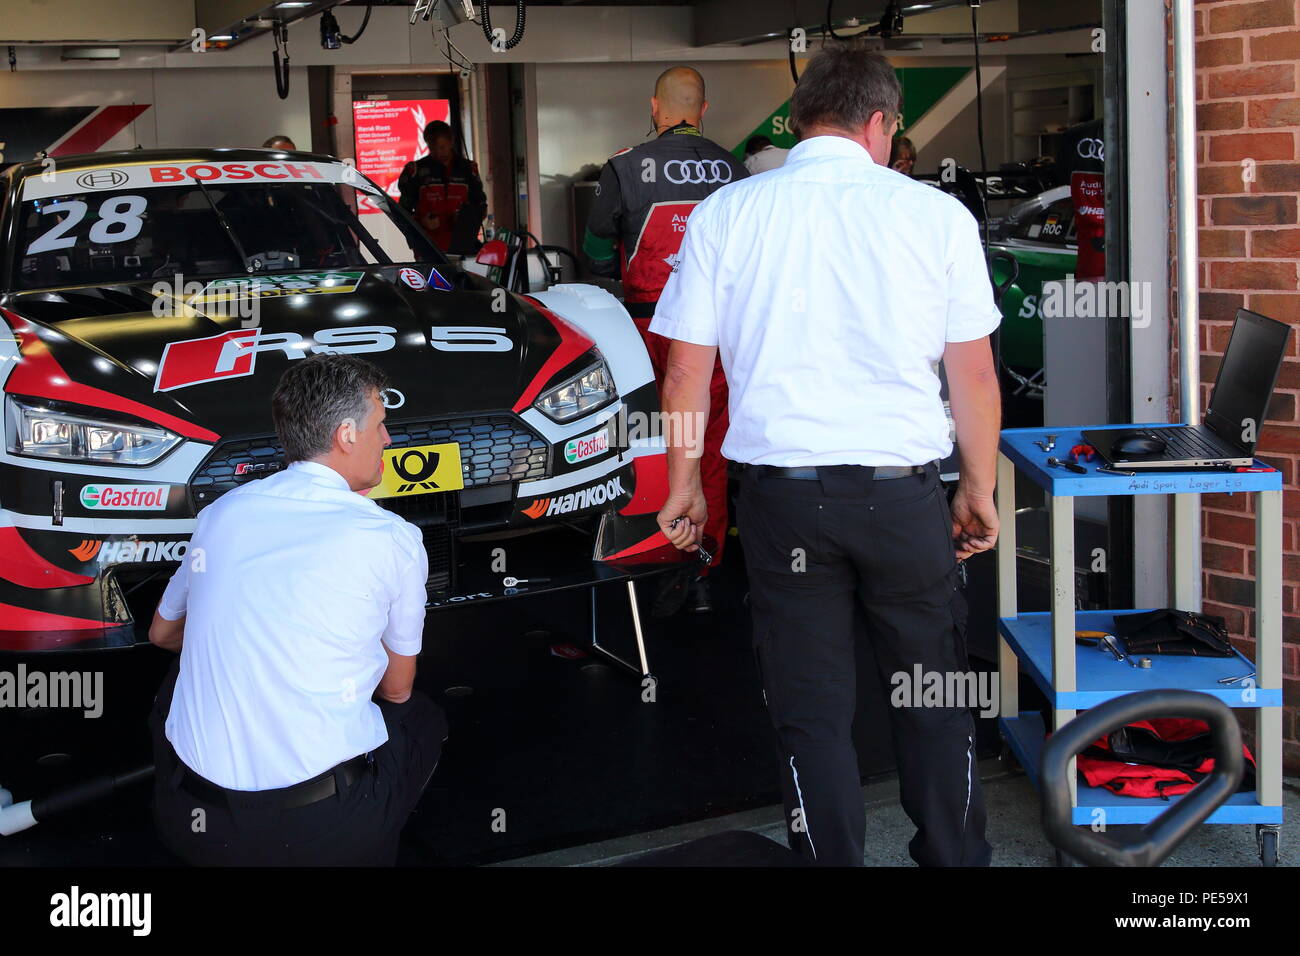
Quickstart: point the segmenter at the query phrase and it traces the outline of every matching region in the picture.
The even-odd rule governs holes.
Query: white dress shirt
[[[782,166],[791,150],[770,145],[745,158],[744,165],[752,176]]]
[[[408,657],[421,650],[426,598],[427,559],[419,529],[350,489],[342,475],[319,463],[297,462],[286,470],[232,490],[200,513],[188,552],[166,589],[158,611],[170,621],[186,617],[179,674],[165,732],[181,760],[198,775],[229,790],[277,789],[310,779],[341,762],[380,747],[388,738],[382,715],[370,698],[389,664],[384,648]]]
[[[948,456],[952,446],[934,366],[947,344],[985,337],[999,325],[976,221],[956,199],[875,162],[863,147],[841,136],[817,136],[795,146],[782,167],[723,187],[696,206],[689,220],[678,262],[661,295],[650,330],[666,337],[700,345],[717,345],[728,382],[730,425],[720,451],[737,462],[791,466],[832,464],[917,465]]]

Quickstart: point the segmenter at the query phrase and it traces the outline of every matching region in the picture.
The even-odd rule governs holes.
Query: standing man
[[[673,340],[663,392],[669,413],[708,408],[708,378],[718,349],[731,389],[731,424],[722,451],[744,465],[738,516],[749,576],[756,655],[778,746],[791,847],[821,864],[862,865],[865,818],[851,729],[856,705],[854,607],[862,605],[886,696],[899,675],[966,673],[964,601],[957,590],[958,561],[994,545],[998,526],[993,497],[1001,399],[987,335],[999,324],[975,221],[956,200],[886,167],[900,108],[900,85],[885,58],[850,46],[833,46],[813,57],[792,96],[791,116],[801,140],[783,165],[702,202],[691,219],[678,270],[666,287],[651,328]],[[939,707],[896,707],[890,714],[903,806],[918,830],[908,849],[921,865],[987,865],[991,857],[975,754],[972,701],[946,700]],[[683,441],[668,442],[670,490],[659,524],[678,548],[693,549],[711,508]],[[952,450],[933,363],[944,359],[964,468],[950,512],[934,463]]]
[[[600,174],[595,202],[590,211],[582,248],[595,274],[612,277],[622,274],[625,306],[643,336],[658,382],[662,386],[669,342],[650,331],[650,322],[665,282],[676,267],[687,220],[698,202],[728,184],[747,177],[747,170],[727,151],[701,134],[701,122],[708,107],[703,79],[695,69],[679,65],[661,73],[649,103],[656,139],[613,155]],[[701,470],[712,521],[705,530],[716,542],[711,565],[720,563],[727,532],[727,467],[719,449],[727,428],[727,385],[720,363],[714,366],[710,382],[709,416],[705,425]],[[705,569],[683,590],[662,594],[656,609],[659,614],[685,601],[694,613],[712,610]]]
[[[436,246],[442,251],[460,255],[471,255],[477,250],[477,235],[486,211],[486,197],[476,164],[460,155],[457,150],[455,134],[448,123],[435,119],[425,126],[424,136],[429,152],[427,156],[406,165],[399,177],[400,204],[414,215]]]
[[[437,764],[447,727],[441,708],[412,688],[423,631],[427,558],[419,529],[363,496],[381,480],[383,448],[389,443],[380,391],[388,385],[379,368],[353,355],[314,355],[291,364],[273,396],[273,413],[288,469],[232,490],[201,512],[186,558],[166,588],[149,633],[152,643],[180,653],[179,666],[160,690],[152,717],[155,757],[155,820],[164,843],[191,864],[250,865],[393,865],[400,832]]]

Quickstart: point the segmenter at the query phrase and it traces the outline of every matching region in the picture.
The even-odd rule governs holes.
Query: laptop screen
[[[1221,437],[1252,451],[1261,429],[1287,343],[1288,326],[1246,310],[1239,310],[1229,342],[1225,351],[1206,418],[1206,424]]]

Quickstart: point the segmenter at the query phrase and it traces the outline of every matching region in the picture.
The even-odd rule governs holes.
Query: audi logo
[[[1105,145],[1103,140],[1095,138],[1087,138],[1080,140],[1077,146],[1077,152],[1080,157],[1087,159],[1092,159],[1104,161]]]
[[[76,183],[86,189],[96,189],[111,188],[123,185],[127,182],[128,176],[124,171],[116,169],[86,171],[76,178]]]
[[[406,400],[404,394],[396,388],[384,388],[380,393],[381,400],[383,405],[386,409],[396,409],[400,408],[404,405]]]
[[[732,169],[727,162],[720,160],[672,160],[664,164],[664,175],[673,184],[696,184],[729,183],[732,178]]]

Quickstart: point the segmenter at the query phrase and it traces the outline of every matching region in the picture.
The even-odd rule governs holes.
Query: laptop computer
[[[1202,424],[1141,427],[1083,431],[1083,437],[1109,465],[1130,470],[1152,469],[1221,468],[1252,465],[1254,451],[1287,348],[1290,326],[1244,309],[1239,309]],[[1125,441],[1134,437],[1152,440],[1146,443],[1152,450],[1143,453],[1123,445],[1145,443]]]

